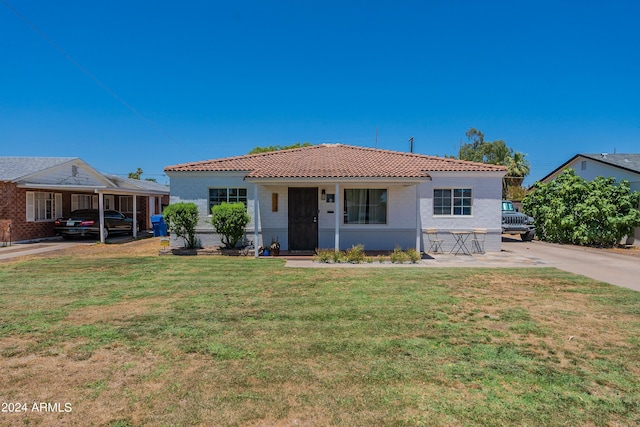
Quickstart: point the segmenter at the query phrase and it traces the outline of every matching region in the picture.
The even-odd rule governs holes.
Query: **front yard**
[[[503,270],[475,269],[284,269],[282,260],[214,257],[157,257],[157,250],[130,255],[108,246],[102,254],[89,250],[87,254],[0,264],[0,396],[2,425],[140,426],[189,425],[451,425],[640,425],[640,294],[552,269]],[[25,411],[15,412],[16,403],[26,403]]]

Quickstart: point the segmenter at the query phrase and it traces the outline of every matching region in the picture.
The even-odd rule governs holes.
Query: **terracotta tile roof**
[[[506,172],[506,167],[417,154],[352,146],[340,144],[323,144],[308,147],[203,161],[165,167],[165,172],[224,171],[247,171],[246,178],[417,178],[428,177],[430,172],[440,171],[463,172]]]

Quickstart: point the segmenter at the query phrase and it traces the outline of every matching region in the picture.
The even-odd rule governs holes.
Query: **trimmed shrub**
[[[197,247],[198,243],[195,230],[199,219],[199,214],[197,205],[194,203],[180,202],[166,207],[163,212],[165,218],[169,229],[175,236],[183,238],[185,242],[185,247],[192,249]]]
[[[221,241],[226,248],[234,248],[239,241],[243,238],[246,226],[249,222],[250,218],[243,203],[240,202],[236,203],[224,203],[212,207],[212,215],[211,222],[215,230],[221,237]]]

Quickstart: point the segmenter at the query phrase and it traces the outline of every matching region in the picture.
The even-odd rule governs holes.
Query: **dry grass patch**
[[[640,299],[636,293],[551,269],[509,270],[471,269],[284,269],[281,261],[215,257],[157,257],[157,242],[133,242],[140,255],[122,254],[105,245],[71,256],[15,262],[0,266],[0,395],[5,402],[69,402],[72,413],[0,413],[0,424],[85,426],[248,425],[636,425],[640,423]]]

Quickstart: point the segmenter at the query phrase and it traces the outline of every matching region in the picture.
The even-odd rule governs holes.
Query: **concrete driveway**
[[[504,254],[525,258],[538,265],[553,267],[573,273],[582,275],[600,281],[640,291],[640,258],[632,256],[608,252],[596,249],[546,243],[538,241],[524,242],[515,239],[503,238],[502,250]]]

